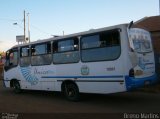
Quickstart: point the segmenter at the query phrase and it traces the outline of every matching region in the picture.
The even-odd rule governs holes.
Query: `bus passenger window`
[[[71,63],[75,63],[79,61],[79,43],[78,38],[69,38],[69,39],[57,41],[53,42],[53,62],[56,64],[60,64]]]
[[[100,46],[99,35],[90,35],[92,36],[83,37],[82,43],[83,41],[82,45],[82,49],[86,49],[99,47]],[[91,41],[91,39],[92,39],[92,40]]]
[[[19,65],[18,64],[18,49],[12,49],[6,52],[6,61],[5,66],[10,67]]]
[[[51,64],[52,60],[51,51],[51,43],[49,42],[45,43],[37,44],[31,46],[32,51],[31,49],[31,56],[32,54],[31,59],[31,64],[34,66],[43,65],[47,65]]]
[[[10,66],[16,66],[18,63],[18,52],[17,51],[15,52],[10,53],[9,60],[10,58]]]
[[[89,62],[104,61],[113,60],[117,59],[120,55],[121,50],[120,43],[120,35],[117,29],[112,31],[107,31],[98,33],[91,35],[82,36],[81,41],[81,51],[82,61],[85,62]]]
[[[29,49],[30,49],[28,45],[27,47],[25,47],[21,48],[20,53],[21,58],[22,57],[26,57],[29,56]]]
[[[30,50],[29,46],[25,46],[25,47],[20,48],[20,65],[21,67],[25,67],[30,65]]]

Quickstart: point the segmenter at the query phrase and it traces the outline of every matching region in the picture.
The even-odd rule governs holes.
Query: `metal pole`
[[[24,11],[24,40],[26,43],[26,31],[25,18],[25,9]]]
[[[29,13],[27,14],[28,18],[28,40],[30,44],[30,24]]]
[[[160,0],[159,1],[159,17],[160,15]]]

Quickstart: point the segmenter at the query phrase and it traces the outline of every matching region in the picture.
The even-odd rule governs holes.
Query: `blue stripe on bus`
[[[75,80],[75,82],[117,82],[121,83],[125,81],[123,80]],[[65,80],[56,80],[59,82],[63,82]]]
[[[115,76],[43,76],[40,78],[123,78],[125,76],[119,75]]]

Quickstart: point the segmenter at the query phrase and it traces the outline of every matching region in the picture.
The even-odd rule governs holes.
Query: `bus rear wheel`
[[[68,83],[66,84],[65,84],[63,88],[63,92],[66,98],[71,101],[78,101],[79,99],[79,90],[77,86],[73,83]]]
[[[21,92],[21,88],[19,82],[18,81],[14,81],[13,84],[13,88],[15,93],[20,93]]]

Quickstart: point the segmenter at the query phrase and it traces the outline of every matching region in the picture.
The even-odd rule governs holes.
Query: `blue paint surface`
[[[115,76],[43,76],[40,78],[123,78],[123,76],[122,75],[119,75]]]
[[[146,85],[152,85],[156,83],[158,81],[157,76],[156,74],[153,75],[149,77],[143,78],[136,78],[127,76],[125,77],[126,87],[127,91],[138,88],[145,86],[146,81],[148,83],[150,83]]]

